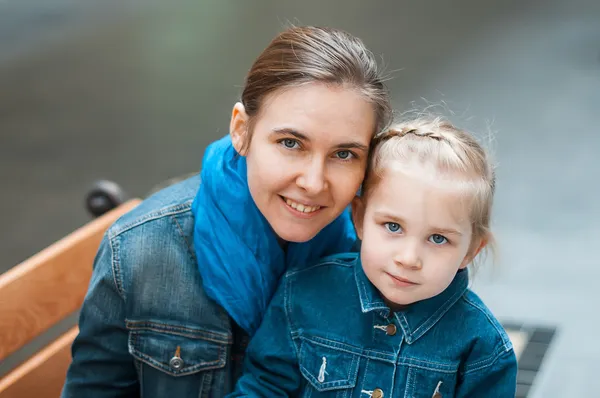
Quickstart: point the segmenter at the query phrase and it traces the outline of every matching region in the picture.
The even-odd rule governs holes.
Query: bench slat
[[[67,370],[71,360],[71,355],[70,348],[72,343],[78,332],[78,328],[75,326],[66,333],[5,376],[4,378],[0,379],[0,398],[36,398],[41,397],[58,398],[64,384]]]
[[[137,205],[141,200],[134,199],[92,221],[18,265],[0,275],[0,349],[0,361],[7,357],[55,324],[77,310],[82,304],[91,277],[93,261],[102,237],[106,230],[114,221]]]

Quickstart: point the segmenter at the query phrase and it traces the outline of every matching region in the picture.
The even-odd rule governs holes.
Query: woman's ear
[[[472,243],[471,247],[468,253],[463,260],[463,261],[458,269],[463,269],[467,267],[469,263],[471,263],[475,258],[481,251],[482,249],[486,247],[488,243],[488,239],[484,237],[479,239]]]
[[[361,240],[363,239],[363,226],[365,207],[364,203],[363,198],[359,196],[355,196],[352,202],[352,217],[358,238]]]
[[[234,106],[232,111],[230,123],[230,129],[229,133],[231,137],[232,143],[235,149],[241,156],[245,156],[248,149],[246,145],[248,139],[249,119],[244,106],[241,102],[237,102]]]

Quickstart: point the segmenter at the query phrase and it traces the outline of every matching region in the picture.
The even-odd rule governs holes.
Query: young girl
[[[96,257],[92,279],[80,314],[79,333],[72,347],[73,358],[62,394],[62,398],[137,397],[220,398],[231,391],[239,373],[247,339],[256,330],[283,273],[290,267],[308,264],[327,254],[351,250],[356,240],[348,208],[364,178],[372,136],[386,128],[391,114],[388,96],[373,56],[359,39],[336,29],[295,26],[279,34],[256,59],[247,76],[240,102],[234,104],[230,121],[230,135],[210,145],[204,155],[202,173],[153,195],[109,228]]]
[[[515,397],[517,363],[510,340],[500,324],[475,293],[468,289],[468,266],[482,249],[491,243],[490,218],[494,188],[494,173],[485,152],[471,136],[446,122],[435,119],[403,123],[377,137],[362,193],[353,203],[353,219],[362,244],[360,254],[340,254],[328,257],[314,265],[300,270],[290,270],[283,279],[260,328],[248,347],[245,372],[230,397],[248,396],[277,397],[283,396],[380,398],[385,397],[437,398],[462,397]]]

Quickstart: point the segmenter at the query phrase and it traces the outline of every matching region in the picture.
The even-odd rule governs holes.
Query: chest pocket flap
[[[134,358],[173,376],[182,376],[213,369],[222,368],[226,365],[227,346],[228,342],[227,338],[209,338],[203,335],[177,333],[177,331],[155,330],[146,327],[138,329],[130,326],[129,339],[129,351]]]
[[[314,341],[303,339],[301,343],[299,358],[299,362],[300,370],[305,379],[318,391],[326,391],[330,390],[351,388],[355,387],[358,375],[360,357],[361,356],[328,346],[323,343],[315,343]]]

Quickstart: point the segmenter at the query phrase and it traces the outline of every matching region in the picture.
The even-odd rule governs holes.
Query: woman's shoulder
[[[109,250],[112,272],[126,304],[126,311],[129,328],[144,327],[149,319],[172,328],[178,325],[189,329],[204,328],[212,332],[219,331],[226,335],[228,318],[223,316],[206,295],[204,291],[193,246],[194,217],[190,208],[199,186],[199,176],[194,176],[159,191],[147,198],[137,207],[117,221],[108,231],[105,241]],[[197,311],[204,311],[208,314],[198,323],[189,316]]]
[[[167,187],[153,194],[143,201],[135,208],[117,220],[108,230],[106,234],[106,240],[110,245],[112,259],[113,263],[119,265],[116,269],[124,279],[135,280],[137,274],[150,272],[160,274],[170,269],[174,266],[181,267],[185,264],[190,264],[185,267],[191,272],[197,268],[193,246],[194,219],[191,208],[200,180],[198,176],[195,176]]]
[[[136,207],[126,214],[121,217],[109,228],[107,232],[109,239],[143,227],[145,231],[154,223],[160,224],[160,219],[169,218],[175,216],[191,217],[191,206],[200,184],[200,176],[196,174],[184,180],[169,186],[156,192],[144,200]]]

